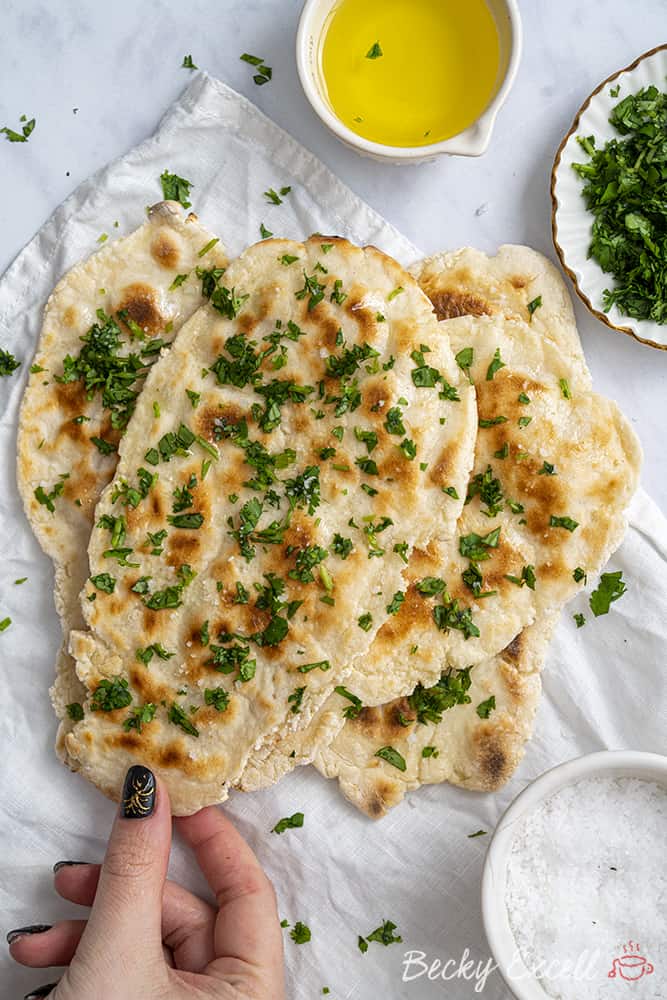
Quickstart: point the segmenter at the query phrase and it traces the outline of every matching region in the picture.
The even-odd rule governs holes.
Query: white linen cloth
[[[481,924],[480,879],[488,837],[468,838],[479,828],[491,832],[505,807],[532,778],[561,761],[598,749],[631,748],[665,753],[667,745],[667,675],[663,664],[667,622],[667,521],[643,491],[631,505],[629,532],[610,569],[622,569],[629,590],[606,617],[594,620],[582,595],[563,614],[544,672],[544,695],[526,757],[508,786],[496,795],[471,794],[444,784],[419,790],[377,824],[357,812],[313,768],[301,768],[271,790],[253,795],[233,794],[225,808],[254,847],[276,885],[282,918],[307,923],[313,940],[299,947],[285,936],[289,998],[315,1000],[328,985],[331,1000],[391,998],[463,1000],[480,992],[489,1000],[510,997],[497,971],[482,979],[463,978],[465,953],[484,966],[490,957]],[[234,255],[259,238],[260,221],[278,235],[299,239],[317,231],[376,245],[406,264],[419,256],[417,249],[333,176],[325,166],[248,102],[224,85],[200,72],[165,116],[154,136],[83,183],[58,209],[0,280],[0,344],[23,362],[19,373],[0,381],[0,517],[3,553],[0,565],[0,619],[10,615],[13,624],[0,635],[2,710],[0,714],[0,911],[4,929],[81,914],[81,909],[62,902],[52,890],[51,865],[59,859],[100,860],[115,806],[57,762],[52,749],[56,726],[48,695],[61,631],[53,605],[51,564],[34,541],[18,499],[14,466],[18,407],[40,329],[43,306],[53,286],[70,266],[96,249],[101,232],[112,239],[141,225],[146,206],[161,199],[159,176],[164,168],[193,180],[192,208]],[[1,995],[9,1000],[59,975],[51,970],[22,970],[5,955],[0,959]],[[455,959],[450,979],[402,978],[405,951],[425,951],[428,961]],[[357,935],[371,933],[387,917],[396,923],[404,942],[387,948],[372,943],[364,956],[357,949]],[[189,855],[177,844],[172,855],[171,875],[204,894],[206,889]],[[305,827],[277,836],[269,832],[278,818],[303,810]],[[667,969],[633,986],[636,997],[659,996]],[[293,190],[280,206],[269,205],[262,192],[290,184]],[[637,927],[634,934],[650,959],[651,927]],[[586,612],[587,626],[577,631],[571,613]]]

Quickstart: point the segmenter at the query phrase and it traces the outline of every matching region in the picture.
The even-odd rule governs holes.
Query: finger
[[[37,968],[68,965],[71,961],[87,923],[82,920],[61,921],[45,932],[21,936],[12,941],[9,948],[12,958],[20,964]]]
[[[194,851],[198,862],[215,896],[220,909],[216,920],[215,949],[221,960],[215,963],[224,974],[247,965],[267,975],[268,982],[281,983],[283,976],[282,940],[273,888],[253,852],[232,824],[217,807],[207,807],[193,816],[177,819],[177,829]],[[274,997],[282,992],[275,988]]]
[[[118,976],[117,955],[135,956],[140,948],[142,965],[150,965],[155,973],[164,968],[161,931],[162,895],[169,855],[171,836],[171,819],[169,799],[165,786],[157,782],[152,772],[142,765],[133,765],[126,774],[119,810],[113,825],[88,924],[78,957],[92,968],[99,968],[99,957],[103,956],[104,975]]]
[[[167,881],[164,886],[162,906],[162,939],[171,951],[177,968],[200,972],[214,957],[214,930],[217,911],[202,899],[173,882]],[[102,866],[91,864],[78,864],[74,866],[59,867],[55,874],[54,881],[56,890],[61,897],[77,904],[91,906],[94,899]]]

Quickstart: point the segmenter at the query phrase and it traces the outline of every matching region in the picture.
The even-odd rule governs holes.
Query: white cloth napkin
[[[465,956],[485,966],[489,955],[482,928],[479,897],[482,865],[488,837],[467,838],[480,828],[491,832],[504,808],[532,778],[559,762],[593,750],[627,748],[665,752],[667,685],[663,661],[667,622],[667,520],[643,492],[632,505],[628,535],[610,568],[623,570],[629,591],[607,616],[576,630],[571,613],[588,610],[583,596],[564,612],[544,673],[545,693],[525,759],[508,786],[498,795],[471,794],[445,785],[421,789],[377,824],[358,813],[313,768],[301,768],[273,789],[252,795],[235,794],[225,807],[254,847],[277,887],[281,916],[310,925],[313,941],[300,946],[285,938],[289,997],[315,1000],[328,985],[331,1000],[391,998],[464,1000],[480,992],[489,1000],[510,996],[497,972],[476,980]],[[52,892],[51,865],[59,859],[98,860],[102,855],[114,808],[95,789],[57,763],[52,747],[56,728],[47,693],[59,640],[59,626],[53,605],[51,565],[32,537],[17,495],[14,467],[18,405],[40,329],[42,308],[54,284],[71,265],[94,250],[101,232],[113,239],[143,222],[145,206],[160,199],[159,174],[166,168],[193,181],[192,206],[206,226],[220,235],[232,255],[258,239],[260,221],[276,234],[299,238],[316,231],[347,236],[360,244],[372,242],[407,264],[418,256],[417,249],[333,176],[327,168],[242,97],[202,72],[168,111],[155,135],[78,187],[19,255],[0,283],[0,344],[22,360],[21,372],[0,381],[0,509],[3,555],[0,567],[0,619],[10,615],[13,624],[0,635],[2,784],[0,798],[0,911],[5,929],[81,913]],[[4,956],[1,960],[2,997],[14,998],[55,977],[58,972],[22,970]],[[450,980],[402,979],[405,950],[425,951],[428,961],[454,959]],[[372,932],[386,917],[396,922],[404,944],[372,945],[364,956],[357,949],[357,935]],[[177,844],[172,855],[172,875],[203,894],[207,891],[188,854]],[[303,810],[305,828],[278,836],[269,832],[278,818]],[[262,192],[290,184],[293,190],[279,207],[268,204]],[[637,927],[634,935],[650,956],[651,927]],[[667,970],[657,970],[650,985],[655,991]]]

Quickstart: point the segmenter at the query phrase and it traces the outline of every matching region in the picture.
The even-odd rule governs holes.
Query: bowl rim
[[[328,107],[310,73],[307,51],[307,41],[310,35],[309,22],[317,8],[326,3],[334,4],[337,0],[305,0],[298,23],[296,38],[296,57],[297,71],[302,88],[309,103],[322,122],[339,140],[361,153],[379,159],[407,161],[423,159],[446,154],[451,155],[478,156],[485,152],[490,142],[496,118],[508,96],[517,74],[522,54],[523,42],[522,22],[517,0],[500,0],[507,12],[511,37],[508,60],[503,79],[494,98],[477,118],[467,128],[440,142],[417,146],[392,146],[366,139],[349,129]]]
[[[520,960],[518,964],[515,957],[518,952],[505,907],[505,873],[514,835],[513,827],[523,816],[562,788],[588,777],[608,775],[619,777],[634,777],[662,783],[667,787],[667,757],[658,753],[628,750],[602,750],[568,760],[549,769],[530,782],[512,801],[501,817],[489,843],[483,869],[481,888],[481,902],[483,926],[491,954],[506,985],[517,1000],[552,1000]],[[511,962],[527,977],[518,980],[507,973]],[[513,944],[512,952],[508,954],[508,942]]]
[[[628,65],[617,70],[603,80],[588,96],[578,109],[571,125],[558,147],[551,170],[550,183],[552,240],[562,267],[572,281],[576,294],[590,312],[610,329],[626,334],[643,344],[662,351],[667,351],[667,344],[662,344],[641,336],[632,327],[612,323],[607,314],[596,308],[580,286],[576,273],[567,263],[565,252],[559,241],[557,215],[560,204],[556,194],[557,174],[561,164],[562,154],[570,139],[578,128],[581,117],[585,113],[592,101],[603,88],[623,74],[634,70],[643,61],[661,51],[667,50],[667,43],[662,43],[642,53]]]

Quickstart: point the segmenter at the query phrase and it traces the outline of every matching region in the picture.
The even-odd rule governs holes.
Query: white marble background
[[[304,98],[296,75],[293,48],[301,0],[113,0],[112,4],[93,0],[2,0],[0,20],[0,125],[16,126],[21,113],[38,118],[29,144],[0,143],[0,272],[61,201],[85,177],[150,134],[164,111],[188,80],[189,72],[179,67],[184,53],[192,53],[195,63],[242,92],[327,163],[349,185],[427,252],[470,244],[491,252],[502,242],[523,242],[552,255],[548,178],[555,149],[581,102],[599,81],[646,50],[667,40],[667,0],[522,0],[525,35],[524,57],[514,89],[499,117],[490,149],[481,159],[447,158],[419,167],[382,166],[363,159],[339,144],[320,124]],[[640,435],[646,454],[644,485],[667,511],[667,476],[663,459],[667,354],[638,344],[625,335],[610,332],[577,304],[581,334],[597,389],[617,399]],[[274,68],[274,82],[258,89],[249,68],[237,58],[244,50],[263,55]]]

